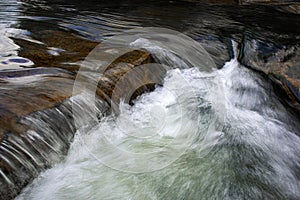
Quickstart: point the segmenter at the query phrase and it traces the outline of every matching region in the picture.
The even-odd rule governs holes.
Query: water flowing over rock
[[[0,131],[0,199],[11,199],[27,184],[37,176],[42,170],[51,166],[61,160],[66,153],[76,130],[72,118],[73,113],[72,108],[72,104],[82,104],[87,103],[81,97],[83,90],[77,90],[75,94],[73,89],[76,72],[80,66],[77,62],[76,68],[72,68],[64,67],[63,58],[70,62],[73,58],[77,61],[83,59],[95,45],[95,43],[82,40],[72,36],[62,35],[64,39],[47,36],[44,42],[57,48],[65,48],[67,53],[62,53],[62,56],[54,56],[50,55],[46,52],[40,53],[42,48],[38,47],[35,51],[36,45],[27,45],[28,41],[17,40],[23,47],[19,54],[32,60],[35,64],[35,68],[19,70],[0,71],[0,78],[1,82],[0,91],[0,122],[1,126]],[[100,99],[96,99],[104,113],[108,105],[105,101],[104,94],[110,97],[116,83],[127,71],[139,65],[154,61],[149,52],[139,50],[135,50],[125,54],[116,60],[110,65],[105,73],[105,77],[100,79],[98,86],[98,92]],[[78,53],[69,55],[69,58],[67,54],[73,51]],[[41,66],[47,63],[50,65],[46,68]]]
[[[245,37],[242,44],[242,48],[240,58],[241,63],[253,69],[263,73],[269,78],[277,85],[286,93],[287,101],[291,106],[296,108],[296,109],[300,110],[300,64],[300,48],[298,45],[294,46],[282,45],[277,45],[271,42],[264,40],[246,37]]]
[[[66,187],[55,187],[42,194],[42,198],[53,198],[52,194],[55,192],[85,200],[89,194],[94,199],[102,195],[107,199],[112,195],[119,199],[131,193],[124,193],[124,188],[135,191],[135,199],[157,198],[177,200],[179,195],[186,195],[181,199],[194,199],[204,195],[203,199],[215,198],[224,199],[256,198],[279,199],[299,199],[299,120],[282,101],[300,111],[300,20],[299,2],[286,0],[216,0],[146,1],[88,0],[84,2],[77,0],[30,1],[26,0],[5,0],[0,3],[0,166],[0,199],[12,199],[27,185],[44,170],[64,161],[66,155],[70,154],[64,183]],[[196,89],[195,97],[191,91],[182,89],[180,97],[184,105],[186,136],[189,137],[199,126],[214,123],[213,116],[224,112],[213,108],[212,102],[225,102],[229,108],[226,122],[224,127],[196,145],[174,165],[174,171],[166,169],[157,173],[133,176],[108,169],[95,163],[91,165],[91,170],[99,173],[90,173],[82,179],[77,172],[87,171],[82,160],[90,160],[88,155],[78,155],[76,151],[82,147],[75,142],[75,149],[70,148],[70,144],[74,144],[74,134],[77,130],[74,115],[92,123],[111,112],[111,98],[117,102],[129,91],[127,87],[116,88],[116,83],[123,83],[122,79],[130,71],[144,64],[155,63],[155,57],[145,50],[133,50],[119,57],[101,75],[96,69],[84,66],[82,62],[93,49],[105,38],[129,29],[150,26],[163,27],[182,32],[200,43],[210,55],[217,67],[223,82],[219,87],[225,89],[226,97],[219,93],[208,99],[206,95],[217,90],[203,88],[202,78],[210,80],[211,76],[205,76],[195,69],[179,70],[181,75],[189,80],[189,85]],[[127,119],[144,120],[144,114],[140,108],[146,108],[155,101],[168,101],[173,98],[164,87],[158,87],[152,97],[140,102],[138,107],[134,107],[136,102],[130,102],[133,110],[122,123],[126,129]],[[86,92],[83,84],[75,90],[73,85],[81,68],[85,68],[82,82],[97,79],[96,90],[91,93]],[[155,124],[163,124],[163,111],[178,104],[170,102],[167,107],[154,106]],[[175,91],[183,85],[177,78],[178,71],[174,70],[168,77],[168,83]],[[107,188],[89,184],[107,178],[109,184],[102,184],[110,188],[117,188],[118,192],[111,194]],[[155,89],[154,84],[150,84],[135,91],[133,99],[146,91]],[[100,132],[119,134],[109,120],[107,130],[100,128]],[[59,165],[43,177],[60,177]],[[94,111],[93,103],[100,112],[96,119],[82,111]],[[92,130],[92,138],[88,138],[87,144],[92,144],[99,135],[96,130]],[[203,159],[199,157],[205,148],[213,148],[208,157]],[[164,76],[163,71],[152,68],[153,76]],[[95,102],[89,101],[87,97],[97,94]],[[203,123],[194,119],[208,115]],[[240,44],[233,48],[231,42],[233,40]],[[35,187],[32,196],[39,192],[39,187]],[[74,174],[73,164],[80,168]],[[275,83],[276,96],[270,83]],[[84,191],[79,195],[75,191],[79,191],[78,186]],[[86,187],[80,185],[81,181],[88,183]],[[88,191],[93,187],[97,189],[95,193]],[[174,110],[169,117],[180,113]],[[215,125],[222,128],[222,120]],[[129,112],[128,107],[123,105],[122,109]],[[123,176],[130,182],[120,181]],[[69,189],[67,194],[63,193],[65,188]],[[40,181],[47,188],[47,182]],[[139,81],[132,77],[131,81],[135,82]],[[169,127],[177,127],[176,122]],[[152,77],[145,77],[145,82]],[[163,139],[169,140],[171,135]],[[244,65],[254,70],[246,69]],[[79,109],[72,109],[74,105]],[[59,181],[52,180],[54,184]]]

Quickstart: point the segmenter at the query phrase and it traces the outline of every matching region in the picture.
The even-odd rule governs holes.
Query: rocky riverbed
[[[132,28],[150,26],[164,27],[183,32],[197,41],[204,47],[214,60],[218,68],[222,68],[225,62],[233,58],[233,50],[232,41],[237,42],[238,56],[238,61],[244,66],[254,70],[258,76],[262,75],[288,109],[298,116],[300,109],[300,25],[299,4],[295,1],[154,1],[148,3],[133,3],[112,1],[108,3],[97,3],[90,1],[84,5],[79,1],[54,1],[44,2],[16,0],[11,2],[8,0],[1,3],[0,18],[3,33],[0,42],[0,151],[0,199],[10,199],[14,197],[43,170],[62,160],[66,154],[76,130],[72,120],[72,103],[80,103],[80,89],[75,94],[73,88],[77,73],[87,55],[107,37]],[[116,82],[127,72],[139,65],[150,63],[155,63],[155,59],[147,50],[133,50],[115,60],[107,69],[98,83],[97,96],[100,101],[99,105],[104,112],[111,105],[106,96],[111,97]],[[135,97],[147,90],[153,86],[139,90]],[[11,9],[12,13],[6,12]]]

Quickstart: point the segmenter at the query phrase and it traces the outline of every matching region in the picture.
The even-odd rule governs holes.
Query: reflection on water
[[[0,24],[6,25],[7,27],[11,25],[16,24],[17,19],[20,17],[20,5],[22,4],[21,1],[17,0],[2,0],[0,3],[0,14],[1,12],[0,19]]]
[[[258,6],[252,5],[237,7],[232,5],[232,3],[219,5],[201,3],[197,4],[181,1],[149,1],[145,2],[137,1],[94,1],[90,0],[83,2],[78,0],[72,1],[65,0],[61,1],[9,0],[5,0],[0,2],[0,65],[1,69],[8,69],[32,66],[32,63],[23,64],[17,63],[12,63],[6,64],[7,57],[20,55],[31,59],[35,66],[60,66],[60,64],[68,62],[72,65],[77,61],[72,60],[67,56],[65,60],[55,57],[65,50],[64,55],[76,55],[76,57],[83,57],[89,52],[92,47],[87,49],[74,49],[75,43],[72,38],[66,39],[73,34],[77,37],[80,36],[88,40],[96,41],[100,42],[103,38],[120,32],[120,31],[138,27],[161,27],[170,28],[184,33],[199,41],[212,41],[216,46],[212,47],[211,51],[219,56],[218,49],[223,43],[227,44],[228,38],[233,38],[239,42],[244,34],[261,34],[257,37],[263,37],[269,40],[285,44],[294,43],[300,40],[300,28],[295,27],[299,27],[300,21],[299,17],[290,17],[289,14],[283,14],[269,6]],[[52,32],[51,37],[44,39],[45,31],[61,31],[68,34],[61,34]],[[60,41],[65,40],[64,47],[59,46],[53,46],[53,39]],[[38,56],[30,56],[31,53]],[[51,62],[56,64],[47,64]]]
[[[83,2],[78,0],[72,1],[65,0],[61,1],[9,0],[5,0],[0,2],[0,21],[1,33],[0,44],[1,49],[0,53],[1,57],[17,56],[17,52],[22,50],[31,51],[46,52],[42,57],[36,58],[36,60],[59,54],[61,47],[53,46],[43,39],[44,31],[63,31],[78,36],[82,36],[86,39],[94,41],[100,41],[105,37],[119,33],[120,31],[138,27],[163,27],[173,29],[184,33],[200,41],[210,41],[227,43],[228,38],[233,38],[239,42],[244,34],[262,34],[258,37],[263,37],[276,42],[285,43],[294,43],[300,40],[300,28],[295,27],[299,27],[300,21],[299,17],[290,17],[289,14],[283,14],[270,6],[258,6],[252,5],[237,7],[230,4],[215,5],[202,3],[197,4],[183,1],[149,1],[145,2],[137,1],[94,1],[90,0]],[[17,67],[15,64],[9,65],[1,63],[1,69],[13,68]],[[19,45],[13,42],[13,40],[20,39],[31,42]],[[65,40],[65,35],[61,35],[53,34],[57,40]],[[75,46],[71,39],[66,45]],[[74,54],[78,51],[69,50],[67,54]],[[27,48],[42,43],[38,48]],[[66,61],[58,61],[61,63]],[[42,65],[47,65],[47,62]]]
[[[21,48],[16,44],[14,42],[12,37],[26,38],[26,31],[18,28],[18,19],[22,13],[20,8],[22,3],[20,1],[12,0],[5,0],[0,2],[0,70],[11,69],[17,69],[21,66],[32,66],[33,62],[29,60],[24,58],[18,57],[18,50]]]

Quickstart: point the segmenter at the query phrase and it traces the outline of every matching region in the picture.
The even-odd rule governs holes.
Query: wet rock
[[[280,45],[276,44],[263,40],[245,37],[242,47],[241,53],[239,57],[240,62],[245,65],[253,69],[263,73],[269,77],[275,84],[285,92],[286,100],[288,104],[299,110],[300,110],[300,49],[300,45],[290,46]]]
[[[300,6],[299,1],[287,0],[240,0],[239,3],[243,5],[254,4],[271,6],[275,9],[285,13],[300,14]]]
[[[122,98],[121,91],[114,91],[115,87],[115,86],[122,77],[136,66],[154,62],[154,60],[149,52],[141,50],[134,50],[130,52],[123,55],[118,58],[104,71],[104,76],[102,80],[101,78],[98,85],[97,94],[98,95],[104,99],[105,99],[110,105],[113,92],[119,97],[117,98]],[[129,84],[124,84],[123,90],[127,91],[133,86]],[[157,73],[153,72],[154,75],[160,76],[159,71],[155,72]],[[103,91],[105,91],[104,93],[103,95]],[[141,94],[142,92],[138,93]],[[147,90],[147,88],[144,89]],[[136,77],[131,77],[134,78]]]
[[[57,67],[66,69],[70,71],[77,71],[79,67],[79,61],[83,61],[90,51],[100,44],[98,42],[90,41],[74,35],[70,33],[66,33],[62,31],[41,31],[38,35],[40,36],[33,39],[35,40],[14,39],[15,43],[19,45],[21,48],[19,51],[19,56],[27,58],[33,62],[35,67],[45,67],[43,66],[52,67]],[[33,41],[39,41],[38,43]]]
[[[115,60],[112,64],[107,70],[111,68],[116,64],[121,63],[129,63],[133,65],[140,65],[152,62],[154,61],[151,55],[147,51],[139,50],[134,50],[121,56]]]
[[[20,117],[25,116],[33,112],[56,106],[56,104],[61,102],[72,95],[73,79],[74,75],[71,75],[67,72],[62,73],[60,69],[55,73],[52,69],[52,73],[47,73],[39,75],[32,75],[26,76],[26,72],[24,72],[24,76],[20,76],[20,74],[16,77],[7,76],[7,71],[2,75],[0,72],[0,76],[5,76],[10,77],[5,79],[9,82],[0,87],[1,92],[0,96],[1,102],[1,107],[0,107],[2,111],[1,115],[0,122],[4,128],[8,128],[12,129],[12,132],[20,134],[25,131],[21,128],[17,128],[20,126],[15,126],[16,120]],[[47,70],[42,70],[45,72]]]
[[[49,165],[52,157],[50,153],[54,151],[55,145],[51,146],[49,141],[43,139],[42,129],[34,128],[33,123],[25,123],[28,117],[37,112],[44,112],[49,109],[54,109],[62,104],[65,100],[71,96],[74,79],[74,75],[67,71],[53,68],[38,68],[34,69],[29,69],[14,71],[4,71],[0,72],[0,77],[7,82],[0,84],[0,117],[1,131],[0,154],[0,170],[1,174],[0,179],[1,184],[0,191],[0,199],[11,199],[31,180],[36,177],[39,171]],[[46,157],[40,154],[48,155],[50,159],[46,161]],[[50,132],[51,128],[44,127],[45,130]],[[63,121],[57,121],[58,124]],[[55,149],[60,152],[59,148]]]
[[[294,4],[278,5],[277,4],[276,9],[282,12],[284,12],[296,14],[300,14],[300,4],[298,3],[299,4]]]
[[[202,45],[202,46],[209,54],[215,63],[218,69],[222,68],[224,66],[225,62],[229,61],[233,55],[230,55],[230,52],[228,48],[229,44],[229,43],[226,45],[220,41],[216,40],[202,40],[198,42]]]
[[[99,44],[99,42],[92,41],[82,38],[77,35],[72,34],[68,32],[58,31],[47,30],[45,31],[41,31],[38,35],[40,36],[36,39],[46,44],[49,47],[54,47],[58,48],[63,49],[69,52],[76,52],[80,54],[85,54],[90,52],[95,46]]]
[[[62,69],[56,68],[50,68],[40,67],[38,68],[24,69],[20,70],[16,70],[0,71],[0,79],[3,80],[3,83],[8,83],[8,81],[2,79],[24,77],[37,75],[60,76],[71,75],[75,75]]]
[[[76,76],[76,72],[69,71],[64,69],[54,68],[54,65],[48,68],[34,68],[21,70],[7,71],[0,71],[0,169],[0,199],[12,199],[19,193],[21,189],[33,180],[43,169],[47,168],[61,160],[67,152],[70,143],[76,130],[73,120],[74,111],[71,109],[74,102],[79,104],[84,103],[84,97],[79,98],[83,93],[83,86],[78,89],[74,92],[73,89]],[[134,50],[123,55],[118,58],[109,66],[100,79],[97,90],[98,97],[97,102],[98,108],[104,112],[107,108],[107,97],[111,98],[115,85],[125,73],[142,64],[146,64],[153,61],[152,56],[148,52],[140,50]],[[89,73],[95,75],[92,69]],[[34,55],[34,51],[27,55]],[[80,116],[81,111],[76,111]],[[45,58],[43,55],[39,58]]]

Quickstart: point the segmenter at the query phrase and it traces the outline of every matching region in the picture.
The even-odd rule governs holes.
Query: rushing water
[[[237,60],[237,49],[228,47],[231,39],[241,42],[243,37],[254,35],[258,38],[265,38],[279,45],[295,44],[300,42],[300,16],[283,13],[269,6],[245,6],[198,4],[176,1],[85,1],[4,0],[0,2],[0,62],[1,78],[6,77],[4,71],[34,67],[57,67],[66,68],[64,64],[70,65],[77,64],[70,55],[77,57],[86,56],[87,52],[82,55],[77,52],[85,51],[83,43],[102,41],[107,37],[132,28],[153,26],[169,28],[185,33],[201,43],[211,54],[220,69],[204,72],[197,65],[186,68],[185,61],[178,54],[174,62],[174,55],[169,52],[159,52],[161,47],[146,43],[142,38],[136,41],[149,51],[156,51],[160,59],[171,60],[175,63],[167,73],[162,86],[156,86],[154,91],[144,94],[136,99],[133,106],[121,103],[119,116],[109,115],[101,118],[101,122],[91,129],[79,129],[65,158],[61,154],[66,151],[74,129],[69,102],[52,110],[37,112],[25,119],[38,131],[29,132],[26,142],[16,139],[14,143],[26,153],[25,157],[16,153],[12,155],[27,169],[14,174],[26,178],[32,173],[36,176],[44,165],[53,167],[43,172],[16,197],[17,200],[37,199],[137,199],[300,199],[300,139],[299,120],[278,98],[269,82],[265,78],[241,65]],[[42,76],[20,78],[22,73],[16,73],[3,88],[7,91],[21,85],[29,85],[36,80],[47,80]],[[71,103],[78,103],[79,115],[90,112],[91,103],[85,94],[70,99]],[[51,154],[46,150],[30,154],[26,147],[33,144],[33,148],[48,146],[55,152]],[[7,183],[12,184],[3,171],[0,171],[2,179]],[[78,38],[85,38],[84,42],[75,44]],[[12,146],[5,151],[18,152]],[[82,116],[83,121],[90,120],[89,116]],[[114,153],[120,151],[124,152],[121,157]],[[230,62],[227,53],[233,51]],[[19,54],[32,56],[29,60]],[[34,162],[27,161],[27,157],[32,158]],[[55,121],[61,121],[61,128]],[[14,98],[22,100],[17,94]],[[13,141],[17,136],[10,137]]]
[[[300,199],[300,185],[297,175],[299,168],[300,139],[296,134],[298,130],[293,121],[293,117],[285,109],[261,77],[242,66],[234,59],[226,63],[222,70],[205,74],[199,71],[198,67],[187,69],[174,69],[169,71],[162,87],[157,87],[153,92],[145,94],[138,98],[132,107],[124,104],[120,105],[121,114],[117,117],[110,116],[106,117],[94,128],[86,133],[78,131],[65,161],[48,170],[43,173],[16,198],[23,199],[258,199]],[[108,143],[114,144],[116,149],[121,149],[130,153],[155,153],[151,156],[159,156],[163,147],[173,152],[181,144],[186,145],[178,158],[164,166],[159,158],[156,163],[149,163],[146,156],[134,161],[126,157],[115,157],[107,153],[103,147]],[[136,165],[145,166],[151,165],[152,171],[140,172]],[[223,91],[216,89],[216,83],[223,85]],[[176,140],[176,145],[168,145],[171,140]],[[185,81],[178,81],[182,76]],[[130,171],[130,166],[137,171]],[[105,162],[109,159],[110,163]]]

